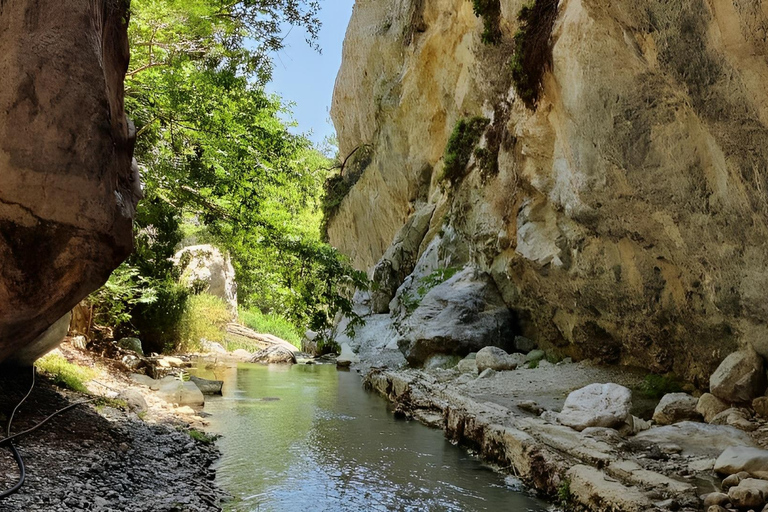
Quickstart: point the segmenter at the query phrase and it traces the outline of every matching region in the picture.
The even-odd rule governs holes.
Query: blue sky
[[[318,39],[323,53],[319,54],[306,44],[306,34],[301,30],[295,29],[287,36],[285,48],[274,56],[275,65],[272,82],[267,85],[267,90],[282,97],[285,102],[293,102],[293,117],[298,123],[298,127],[291,131],[308,134],[313,142],[320,144],[325,137],[334,133],[329,113],[334,83],[341,63],[342,44],[355,0],[322,0],[320,16],[323,25]]]

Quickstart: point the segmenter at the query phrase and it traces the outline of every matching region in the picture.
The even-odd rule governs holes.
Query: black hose
[[[17,492],[24,484],[26,477],[26,470],[23,458],[13,443],[12,438],[10,433],[13,419],[20,406],[24,403],[31,393],[34,387],[36,371],[34,366],[32,366],[32,380],[29,390],[26,394],[13,410],[9,418],[6,430],[6,438],[12,453],[19,469],[20,476],[18,482],[10,489],[1,493],[0,494],[0,499],[3,499]]]

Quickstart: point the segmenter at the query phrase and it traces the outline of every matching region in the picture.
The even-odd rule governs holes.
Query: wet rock
[[[712,394],[729,403],[750,403],[755,398],[763,394],[766,388],[766,378],[763,360],[754,350],[744,350],[730,354],[720,365],[710,378],[710,389]]]
[[[746,472],[753,476],[763,479],[768,479],[768,451],[763,449],[747,447],[733,447],[725,450],[717,459],[714,468],[717,473],[731,475],[742,472]]]
[[[125,389],[118,394],[117,398],[126,402],[129,409],[137,414],[145,413],[148,409],[148,405],[143,395],[138,391],[134,389]]]
[[[590,427],[603,427],[616,428],[626,424],[631,417],[630,411],[631,405],[631,391],[623,386],[610,384],[593,384],[573,392],[567,397],[563,408],[558,418],[559,422],[580,431]]]
[[[714,492],[705,496],[703,501],[705,507],[710,507],[714,505],[725,507],[730,503],[728,495],[724,493],[720,492]]]
[[[402,336],[398,342],[398,347],[411,365],[420,366],[429,357],[435,354],[445,354],[464,355],[490,345],[510,350],[514,350],[514,316],[504,302],[492,278],[486,273],[467,267],[443,283],[436,286],[427,293],[413,312],[402,323]]]
[[[729,408],[728,404],[710,393],[705,393],[699,398],[696,409],[698,413],[702,415],[707,423],[711,423],[714,418],[720,413]]]
[[[476,364],[478,371],[483,372],[484,370],[489,368],[498,371],[513,370],[517,368],[518,362],[502,349],[497,347],[485,347],[478,351],[476,358]]]
[[[191,376],[190,381],[194,383],[203,394],[204,395],[221,395],[222,393],[223,381],[215,380],[211,380],[200,378],[195,376]]]
[[[764,396],[756,398],[752,403],[752,406],[756,414],[764,419],[768,419],[768,397]]]
[[[653,421],[660,425],[668,425],[682,421],[693,420],[699,420],[701,417],[696,408],[698,403],[697,399],[685,393],[672,393],[664,396],[654,411]]]
[[[296,364],[296,358],[293,352],[284,347],[275,345],[261,350],[252,355],[249,361],[250,363],[271,364]]]
[[[121,338],[117,343],[117,346],[126,350],[130,350],[138,354],[143,356],[144,354],[141,341],[139,338],[131,337]]]

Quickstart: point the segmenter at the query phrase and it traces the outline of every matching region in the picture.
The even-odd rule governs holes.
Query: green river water
[[[442,432],[419,424],[395,419],[384,399],[364,390],[357,373],[341,371],[330,365],[268,366],[242,364],[221,369],[195,371],[198,376],[224,380],[223,397],[207,397],[205,411],[210,413],[211,430],[224,436],[217,442],[223,455],[217,467],[219,485],[234,497],[226,506],[226,510],[242,512],[261,511],[510,511],[517,512],[546,510],[546,504],[520,491],[516,482],[493,471],[465,450],[446,441]]]

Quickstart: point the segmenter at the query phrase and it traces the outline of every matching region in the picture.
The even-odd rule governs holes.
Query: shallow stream
[[[218,441],[223,456],[217,466],[218,484],[235,498],[225,506],[229,511],[455,511],[508,510],[517,512],[546,510],[546,504],[520,491],[514,481],[493,471],[465,450],[446,441],[442,432],[419,424],[395,419],[384,399],[364,390],[357,373],[338,371],[334,366],[322,365],[267,366],[240,364],[232,367],[195,371],[198,376],[224,380],[223,397],[207,397],[205,411],[211,414],[211,430],[224,436]]]

